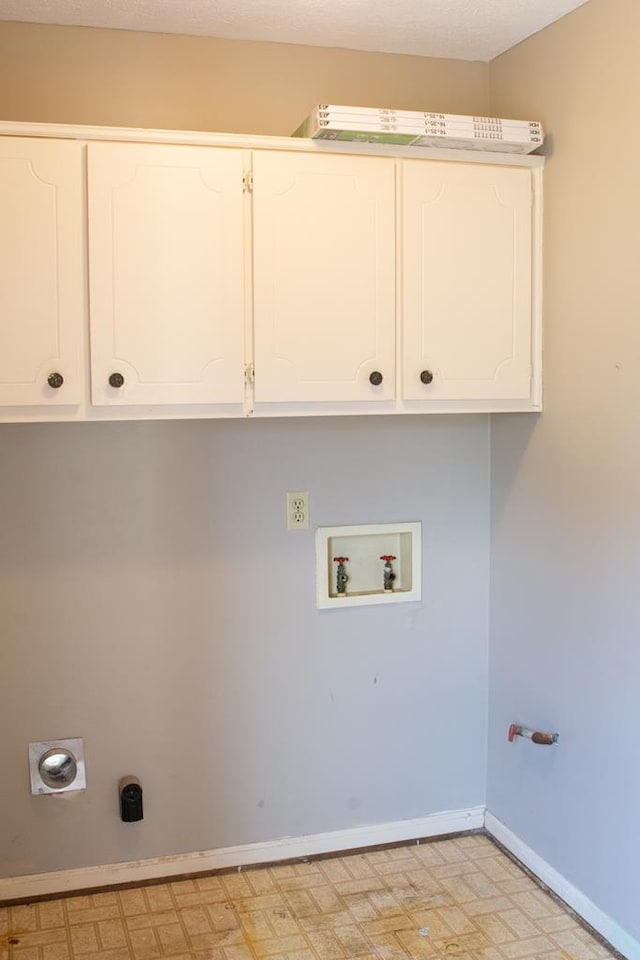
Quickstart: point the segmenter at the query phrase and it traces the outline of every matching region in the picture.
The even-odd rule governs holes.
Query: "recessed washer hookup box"
[[[422,547],[420,522],[399,522],[395,523],[324,527],[319,527],[316,533],[316,565],[317,607],[337,609],[346,606],[414,601],[422,600]]]

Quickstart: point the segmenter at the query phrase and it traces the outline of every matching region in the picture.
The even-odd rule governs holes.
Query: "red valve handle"
[[[341,563],[348,562],[350,558],[346,557],[335,557],[333,558],[334,562]]]
[[[508,737],[508,742],[513,742],[518,733],[518,724],[512,723],[509,728]]]
[[[396,556],[390,555],[384,555],[380,556],[380,559],[384,561],[389,562],[397,559]]]

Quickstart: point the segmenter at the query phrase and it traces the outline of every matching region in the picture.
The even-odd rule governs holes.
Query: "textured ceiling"
[[[211,36],[232,39],[268,41],[449,58],[488,61],[517,43],[580,6],[588,0],[0,0],[0,20],[10,20]]]

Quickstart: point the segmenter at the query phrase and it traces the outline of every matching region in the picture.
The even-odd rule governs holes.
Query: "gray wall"
[[[485,794],[488,601],[488,418],[352,418],[273,421],[5,425],[0,428],[0,596],[3,666],[0,676],[0,721],[10,777],[0,795],[0,865],[5,876],[164,855],[422,816],[483,803]],[[314,532],[285,530],[285,492],[288,488],[310,490],[312,525],[422,520],[424,537],[423,602],[322,611],[316,610]],[[83,795],[51,798],[29,796],[26,744],[35,739],[84,736],[89,786]],[[141,824],[120,824],[116,789],[119,777],[134,772],[144,783],[146,814]]]
[[[0,790],[0,876],[158,856],[422,816],[483,803],[485,791],[488,612],[488,422],[479,418],[377,418],[282,421],[0,426],[0,644],[0,729],[7,732],[11,789]],[[0,116],[4,119],[172,127],[287,135],[319,100],[418,108],[428,96],[432,110],[485,113],[488,103],[488,64],[141,33],[0,22]],[[310,489],[312,525],[422,519],[424,526],[424,600],[416,603],[319,612],[315,606],[314,533],[285,530],[285,490]],[[85,795],[49,799],[29,796],[26,756],[30,740],[84,736],[89,784]],[[116,784],[127,773],[137,773],[145,783],[145,822],[126,826],[119,823]]]
[[[640,507],[640,376],[640,288],[638,281],[640,218],[638,110],[640,7],[636,0],[594,0],[492,63],[492,110],[502,116],[516,111],[541,118],[551,133],[552,146],[545,174],[545,410],[541,417],[492,417],[492,607],[488,806],[517,835],[637,939],[640,935],[639,884],[640,836],[624,812],[640,795],[640,768],[637,741],[640,664]],[[512,720],[560,731],[561,743],[553,750],[506,743],[506,732]]]
[[[458,113],[486,113],[489,93],[489,64],[483,63],[273,43],[261,43],[130,31],[56,26],[0,21],[0,117],[8,120],[155,127],[289,136],[318,101]]]

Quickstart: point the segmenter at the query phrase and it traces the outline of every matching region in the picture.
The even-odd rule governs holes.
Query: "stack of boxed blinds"
[[[544,138],[540,122],[389,109],[320,104],[294,132],[292,136],[326,140],[366,142],[518,153],[528,153],[541,146]]]

